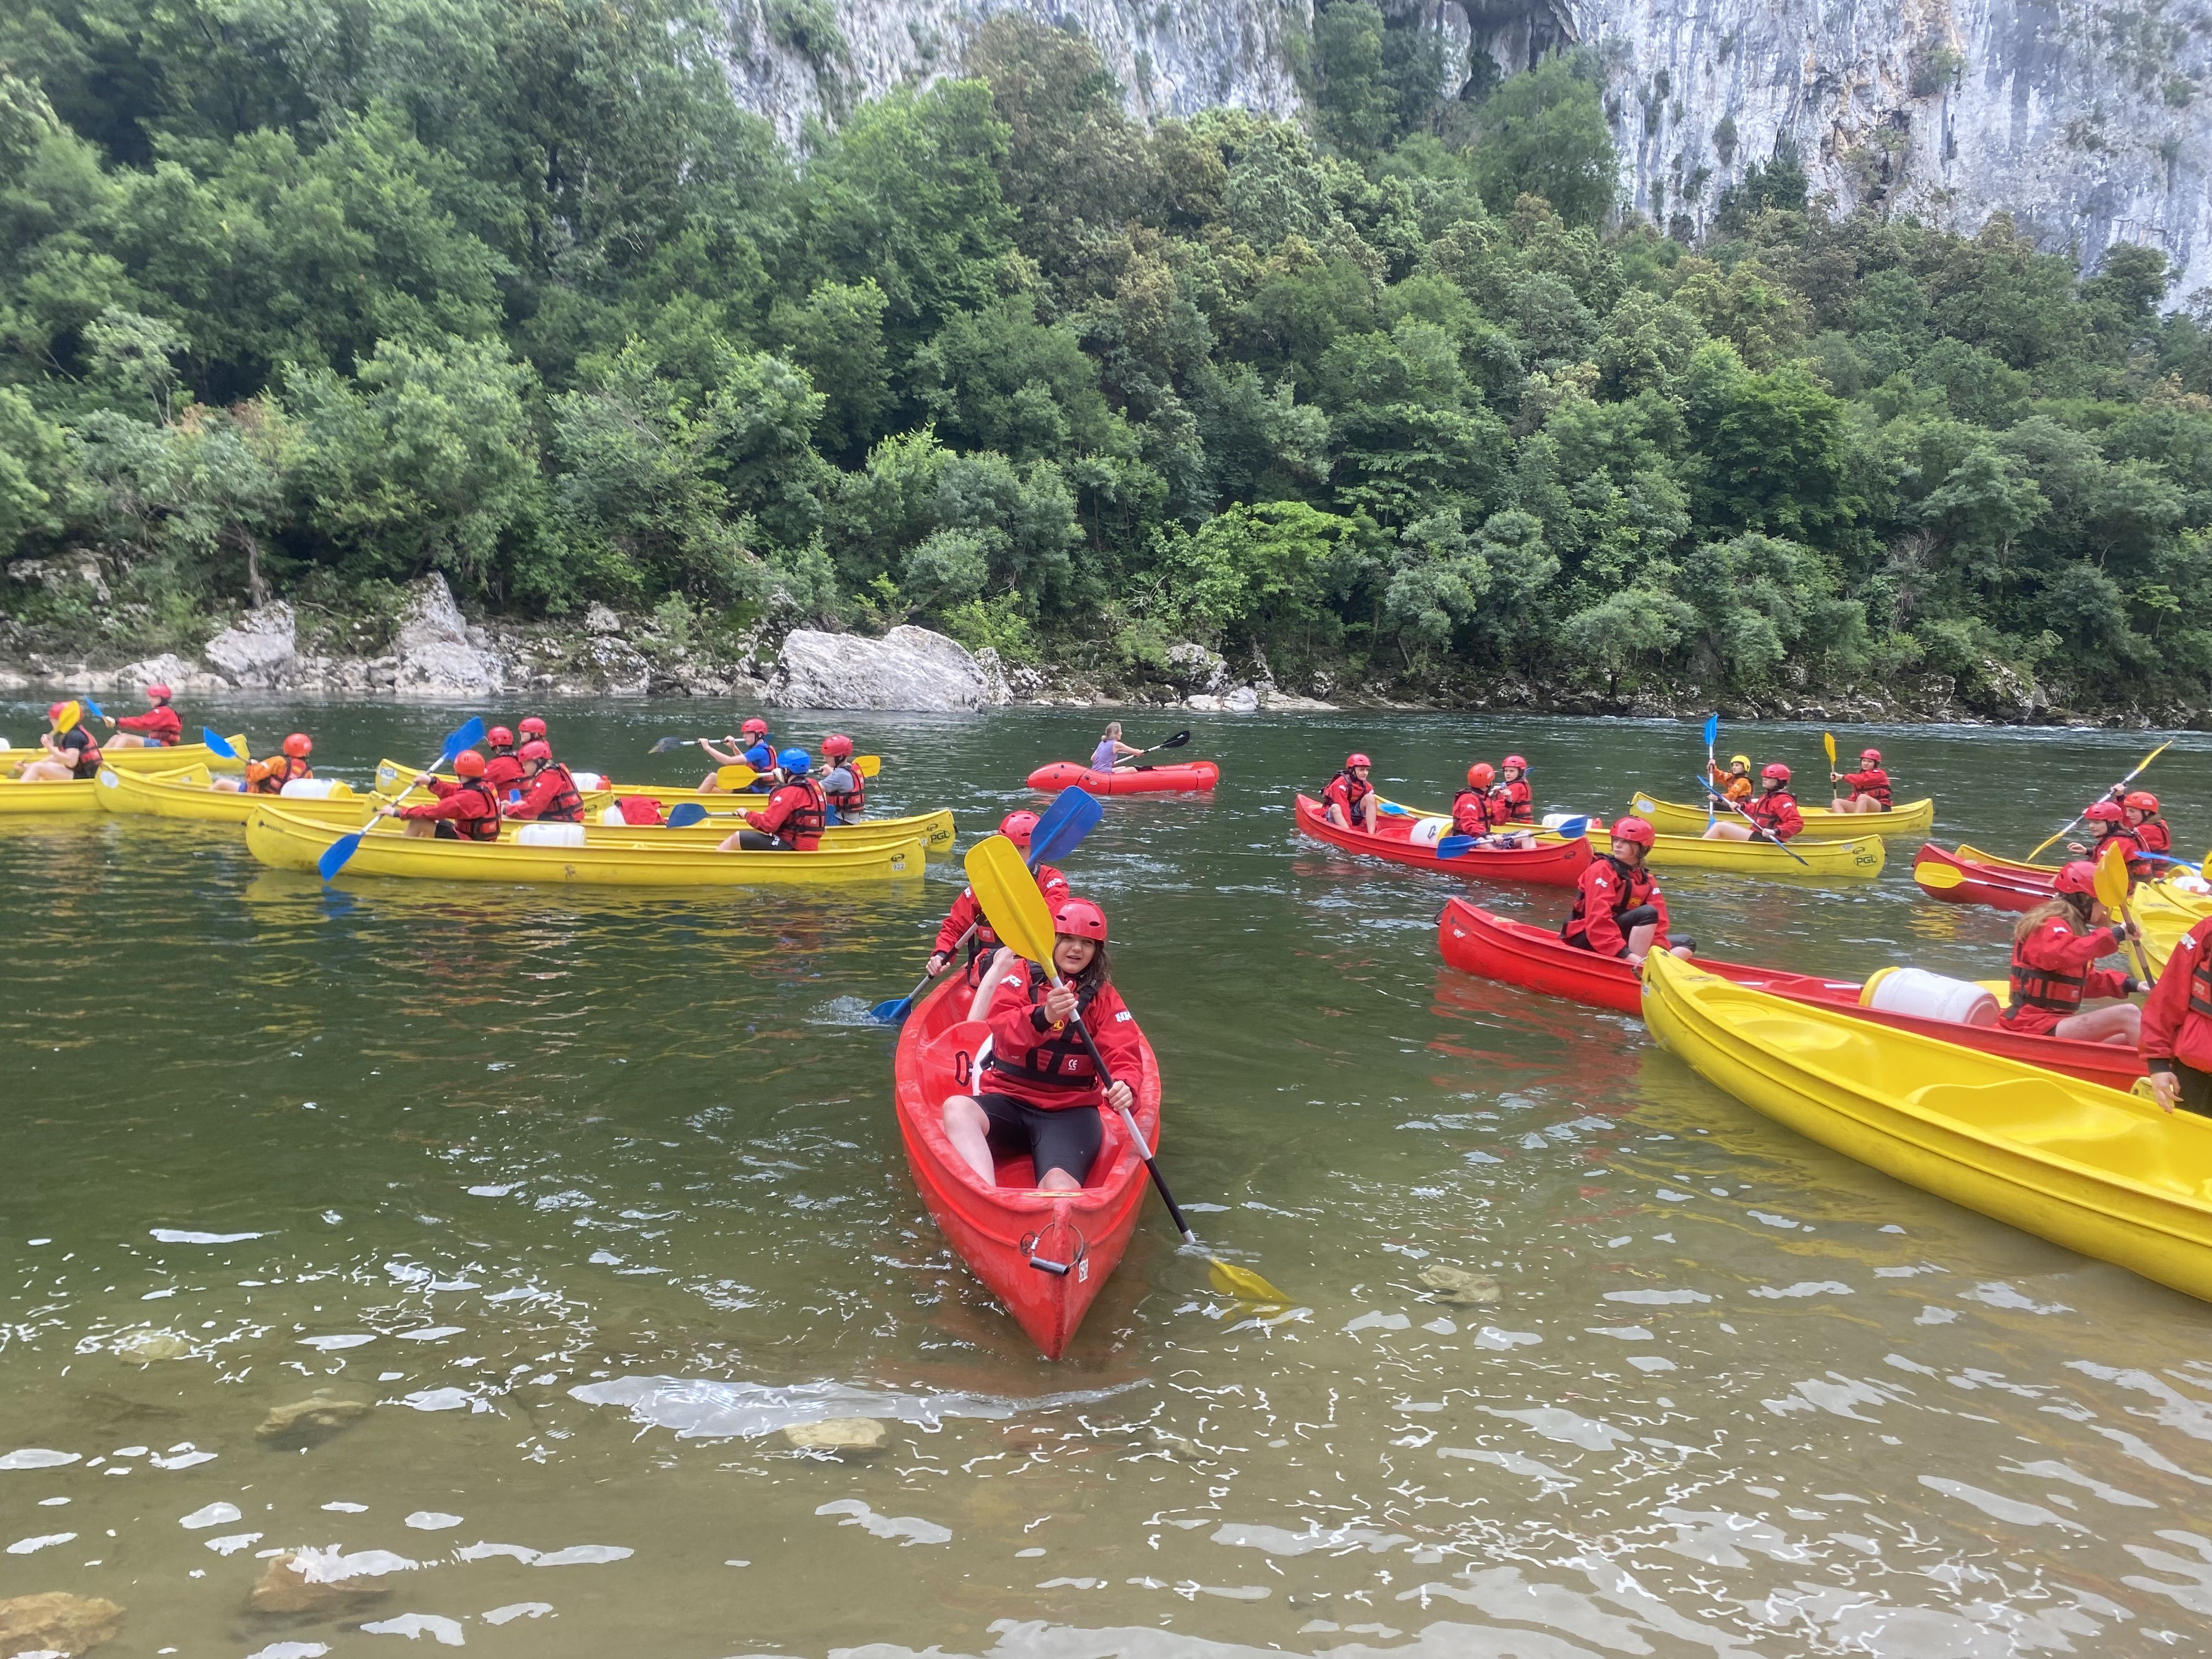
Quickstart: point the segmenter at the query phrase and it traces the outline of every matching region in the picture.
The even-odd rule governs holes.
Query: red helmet
[[[547,733],[547,724],[542,717],[532,716],[524,718],[520,723],[520,731],[525,738],[535,737],[543,738]]]
[[[825,757],[840,758],[851,755],[854,747],[851,737],[838,733],[825,735],[820,744],[821,752]]]
[[[1467,775],[1469,785],[1474,787],[1486,787],[1493,782],[1495,776],[1494,769],[1489,763],[1479,762],[1470,766]]]
[[[1516,754],[1508,754],[1501,763],[1504,768],[1521,770],[1525,773],[1528,769],[1528,763],[1524,757]]]
[[[741,733],[746,736],[766,735],[769,729],[766,721],[758,716],[745,720],[741,727]]]
[[[550,745],[541,739],[535,738],[524,744],[517,752],[517,757],[526,763],[550,763],[553,757]]]
[[[1030,846],[1032,832],[1038,820],[1038,815],[1026,809],[1009,813],[1001,822],[997,831],[1026,853]]]
[[[2094,896],[2095,892],[2096,872],[2094,865],[2087,860],[2074,860],[2061,866],[2054,880],[2054,890],[2061,895],[2079,894]]]
[[[61,714],[67,706],[65,702],[57,702],[48,707],[47,718],[50,722],[58,721]]]
[[[1369,757],[1364,753],[1354,751],[1347,756],[1344,763],[1344,769],[1348,770],[1357,768],[1371,768],[1373,763]]]
[[[1648,852],[1656,845],[1656,832],[1653,825],[1639,817],[1625,816],[1615,820],[1611,828],[1611,839],[1615,845],[1626,842],[1638,845]]]
[[[171,700],[173,695],[171,688],[167,684],[156,683],[145,687],[145,695],[150,701],[165,702]]]
[[[486,765],[486,758],[474,749],[464,750],[455,757],[453,763],[456,775],[462,779],[477,778],[483,775]]]
[[[1778,763],[1766,764],[1762,772],[1762,778],[1771,782],[1788,783],[1791,776],[1790,769],[1785,765]]]
[[[493,748],[512,748],[515,743],[514,732],[504,726],[495,726],[487,732],[486,740]]]
[[[1870,762],[1878,767],[1881,763],[1881,752],[1876,749],[1869,748],[1862,750],[1859,758],[1863,762]]]
[[[1061,902],[1053,915],[1056,933],[1091,939],[1103,944],[1108,939],[1107,919],[1103,909],[1087,898],[1072,897]]]
[[[2122,805],[2128,809],[2154,814],[2159,811],[2160,805],[2156,797],[2150,793],[2138,790],[2129,793],[2124,799]]]
[[[282,745],[283,752],[289,757],[303,759],[312,753],[313,744],[311,739],[304,733],[295,732],[285,738]]]
[[[2083,817],[2086,821],[2096,823],[2124,823],[2124,817],[2121,805],[2108,799],[2096,801],[2085,811]]]

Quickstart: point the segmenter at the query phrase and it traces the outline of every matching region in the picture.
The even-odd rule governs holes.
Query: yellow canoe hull
[[[619,796],[654,800],[665,811],[684,802],[696,802],[711,813],[758,810],[766,796],[743,792],[705,792],[691,787],[620,785],[583,792],[588,813],[593,819]],[[932,855],[949,854],[955,840],[955,823],[951,809],[939,809],[931,812],[886,817],[869,817],[858,825],[840,826],[830,831],[833,840],[847,830],[889,830],[896,840],[921,836]],[[375,788],[388,794],[405,776],[420,775],[387,757],[377,764]],[[736,817],[712,819],[721,826],[716,840],[741,827]],[[636,826],[594,826],[649,836],[665,833]],[[413,791],[401,799],[410,803],[429,798],[427,791]],[[677,834],[703,834],[709,826],[702,825]],[[439,775],[450,782],[452,775]]]
[[[508,840],[483,844],[407,837],[394,825],[384,824],[366,835],[346,866],[346,873],[480,882],[665,887],[781,885],[841,886],[922,875],[927,849],[918,837],[854,850],[828,847],[812,853],[720,853],[709,844],[644,847],[631,842],[570,848],[527,846]],[[322,852],[352,827],[329,824],[293,814],[264,799],[246,819],[247,848],[259,862],[277,868],[312,871]]]
[[[212,788],[212,774],[204,763],[167,773],[131,773],[104,766],[95,781],[100,806],[113,813],[244,824],[256,804],[276,799],[265,794]],[[350,826],[361,822],[372,804],[349,793],[324,800],[290,799],[285,805],[305,817]]]
[[[103,749],[103,764],[122,772],[159,773],[199,766],[231,773],[242,773],[249,742],[244,733],[229,734],[228,740],[241,758],[229,760],[216,755],[209,746],[201,743],[185,744],[167,748],[154,746]]]
[[[1875,814],[1838,813],[1831,810],[1800,806],[1806,827],[1802,836],[1792,840],[1793,846],[1806,839],[1859,839],[1869,835],[1924,836],[1933,830],[1935,801],[1926,799],[1897,805],[1888,812]],[[1705,807],[1662,800],[1639,793],[1632,798],[1629,811],[1650,821],[1659,834],[1702,837],[1708,823]]]
[[[1804,878],[1870,878],[1880,875],[1885,862],[1884,843],[1879,836],[1869,835],[1851,840],[1806,841],[1793,837],[1786,850],[1767,841],[1706,840],[1702,837],[1660,834],[1647,861],[1656,867],[1710,868],[1758,876]],[[1592,841],[1610,847],[1610,840],[1592,830]]]
[[[2201,1298],[2212,1299],[2212,1120],[2162,1113],[2152,1102],[1937,1040],[1862,1022],[1732,984],[1662,951],[1645,962],[1643,1015],[1656,1039],[1708,1080],[1777,1122],[1893,1177],[2034,1235]]]
[[[96,816],[101,811],[95,781],[88,779],[55,781],[28,781],[0,778],[0,817],[27,816]]]

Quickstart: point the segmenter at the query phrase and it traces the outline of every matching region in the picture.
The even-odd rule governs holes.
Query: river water
[[[890,1109],[892,1037],[865,1010],[911,984],[958,866],[878,893],[563,891],[313,879],[258,868],[234,828],[116,818],[0,825],[5,1172],[0,1209],[0,1596],[63,1589],[126,1608],[111,1656],[368,1654],[406,1634],[493,1654],[1192,1656],[1263,1650],[1455,1656],[2166,1653],[2212,1649],[2212,1309],[1895,1183],[1757,1116],[1655,1048],[1638,1022],[1474,981],[1441,965],[1433,920],[1450,891],[1550,922],[1565,896],[1358,863],[1298,837],[1289,802],[1357,744],[1396,798],[1440,803],[1468,760],[1526,750],[1544,804],[1615,812],[1636,787],[1680,799],[1702,755],[1693,725],[1335,716],[1189,718],[1225,776],[1217,796],[1121,799],[1067,870],[1113,916],[1117,976],[1165,1072],[1165,1165],[1204,1237],[1292,1292],[1295,1310],[1259,1318],[1217,1296],[1156,1205],[1066,1360],[1045,1364],[948,1253],[915,1197]],[[1897,960],[1973,977],[2001,973],[2010,918],[1921,898],[1901,840],[1880,881],[1825,888],[1668,873],[1676,925],[1729,958],[1855,975]],[[1850,729],[1884,746],[1905,795],[1939,794],[1939,835],[2020,854],[2152,744],[2136,734]],[[1018,710],[974,719],[850,716],[887,808],[955,807],[965,844],[1018,803],[1032,765],[1088,752],[1095,714]],[[434,752],[453,710],[241,702],[203,714],[267,745],[305,726],[328,774]],[[687,780],[692,761],[644,757],[652,738],[749,713],[677,703],[556,707],[562,753],[633,781]],[[341,1550],[381,1595],[324,1614],[247,1610],[271,1551]],[[2189,851],[2212,831],[2205,738],[2184,737],[2150,773]],[[864,1462],[793,1451],[784,1425],[856,1413],[890,1419],[889,1449]],[[257,1439],[265,1413],[324,1390],[374,1409],[307,1449]],[[1820,776],[1818,731],[1764,726],[1733,740]],[[1440,1304],[1419,1275],[1442,1264],[1495,1277],[1494,1303]]]

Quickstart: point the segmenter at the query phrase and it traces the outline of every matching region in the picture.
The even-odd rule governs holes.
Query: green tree
[[[1493,212],[1503,212],[1523,192],[1543,198],[1571,225],[1596,225],[1610,211],[1617,189],[1617,160],[1597,87],[1578,58],[1553,57],[1534,70],[1509,78],[1492,94],[1479,112],[1475,172],[1485,199]]]

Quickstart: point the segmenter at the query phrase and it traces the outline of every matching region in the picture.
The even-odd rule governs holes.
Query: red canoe
[[[1053,762],[1030,773],[1026,785],[1033,790],[1054,793],[1075,785],[1095,795],[1115,795],[1150,793],[1212,791],[1218,781],[1219,767],[1212,762],[1196,761],[1174,763],[1144,764],[1111,772],[1100,772],[1072,762]]]
[[[1914,856],[1913,872],[1916,882],[1929,896],[1947,902],[1988,905],[2005,911],[2025,912],[2052,897],[2056,869],[1989,858],[1963,846],[1954,853],[1932,842],[1923,845]]]
[[[1431,847],[1417,844],[1410,838],[1415,818],[1383,816],[1376,835],[1340,828],[1326,820],[1322,803],[1301,793],[1297,799],[1297,827],[1312,837],[1347,851],[1450,875],[1516,881],[1572,888],[1594,855],[1588,839],[1541,843],[1531,849],[1475,848],[1452,860],[1440,860]]]
[[[1641,986],[1638,969],[1621,959],[1601,957],[1568,945],[1555,933],[1498,916],[1461,898],[1449,899],[1437,921],[1439,950],[1449,964],[1469,974],[1626,1012],[1640,1013]],[[1860,983],[1765,969],[1698,957],[1697,965],[1719,976],[1784,998],[2006,1057],[2124,1091],[2145,1072],[2137,1052],[2124,1046],[2084,1042],[1865,1007],[1859,1004]]]
[[[902,1030],[894,1060],[896,1113],[915,1182],[937,1224],[969,1270],[1006,1307],[1048,1358],[1059,1358],[1127,1246],[1142,1207],[1148,1176],[1116,1114],[1102,1109],[1105,1138],[1088,1182],[1080,1193],[1051,1193],[1033,1188],[1034,1172],[1026,1156],[998,1163],[998,1185],[986,1187],[951,1146],[941,1127],[943,1100],[970,1086],[975,1057],[986,1028],[964,1018],[971,993],[958,975],[949,975],[915,1008]],[[1143,1135],[1158,1148],[1161,1088],[1156,1059],[1147,1042],[1143,1047],[1134,1115]],[[1041,1261],[1066,1267],[1064,1273],[1033,1264]]]

